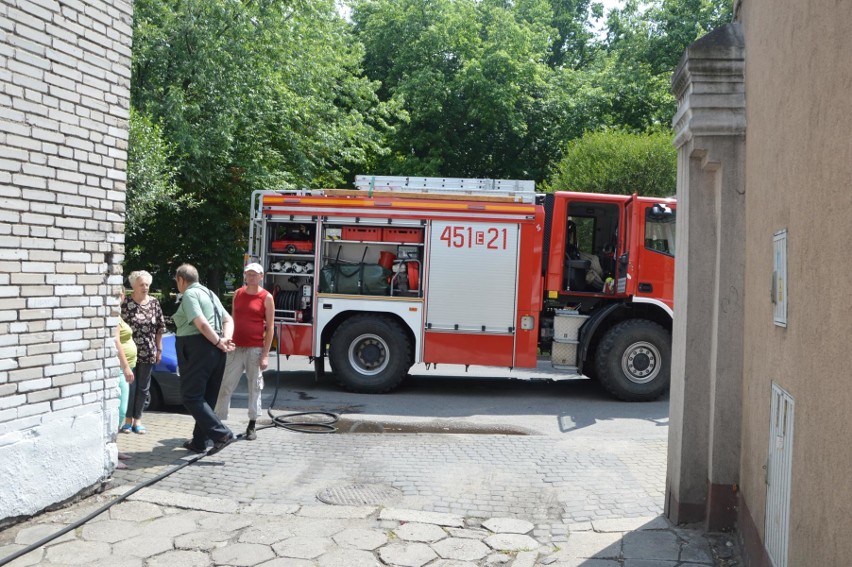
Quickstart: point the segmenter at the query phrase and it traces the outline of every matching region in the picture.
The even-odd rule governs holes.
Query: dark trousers
[[[185,337],[176,337],[176,352],[179,366],[181,395],[183,404],[195,420],[192,442],[195,447],[204,447],[208,439],[216,442],[224,439],[232,434],[216,415],[213,410],[219,393],[226,361],[226,354],[201,335],[193,335]]]
[[[129,384],[129,396],[126,417],[138,420],[141,418],[145,401],[149,393],[151,379],[151,375],[154,365],[153,363],[138,363],[133,370],[134,374],[134,379],[133,383]]]

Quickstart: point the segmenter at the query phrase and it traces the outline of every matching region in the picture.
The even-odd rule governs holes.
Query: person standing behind
[[[114,338],[118,357],[120,364],[121,376],[118,377],[119,393],[119,427],[124,422],[128,404],[129,390],[129,385],[134,382],[134,373],[133,369],[137,360],[137,348],[134,342],[132,329],[124,320],[119,317],[119,321]],[[125,463],[119,462],[116,468],[121,469],[127,469]],[[119,453],[120,461],[126,459],[126,455]],[[124,295],[122,286],[121,299]]]
[[[234,323],[216,295],[198,282],[199,276],[196,268],[189,264],[182,264],[176,271],[176,283],[182,299],[173,319],[176,326],[176,352],[180,374],[180,387],[183,404],[195,420],[192,438],[183,445],[187,450],[199,453],[205,452],[208,438],[214,442],[207,455],[218,453],[235,439],[230,429],[221,422],[212,409],[219,392],[226,360],[226,353],[233,350],[232,332]]]
[[[149,392],[152,369],[160,362],[162,354],[162,336],[165,331],[165,321],[162,309],[157,299],[147,294],[153,277],[146,271],[134,271],[129,275],[128,280],[133,290],[132,294],[124,299],[121,304],[121,318],[130,325],[133,331],[133,338],[138,351],[137,363],[134,369],[135,380],[130,386],[127,415],[120,432],[144,434],[146,430],[141,421],[144,404]]]
[[[271,294],[261,286],[263,269],[259,263],[250,263],[244,269],[245,285],[236,291],[233,300],[232,314],[234,321],[233,341],[236,349],[228,354],[221,388],[216,404],[215,412],[220,419],[227,420],[231,398],[243,372],[246,374],[249,398],[248,403],[248,415],[249,421],[246,433],[246,440],[256,440],[256,421],[261,411],[261,394],[263,387],[263,378],[262,371],[268,367],[268,361],[273,335],[274,313],[274,302]]]

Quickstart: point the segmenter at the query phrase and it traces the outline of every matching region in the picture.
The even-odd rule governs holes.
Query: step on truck
[[[357,176],[354,190],[255,191],[252,196],[249,244],[245,262],[259,261],[264,268],[264,287],[274,294],[276,343],[279,354],[311,357],[320,375],[328,358],[336,382],[353,392],[382,393],[393,390],[416,363],[535,368],[542,358],[568,379],[581,375],[597,380],[615,397],[629,401],[654,400],[669,387],[674,276],[675,199],[570,192],[536,193],[532,181]]]

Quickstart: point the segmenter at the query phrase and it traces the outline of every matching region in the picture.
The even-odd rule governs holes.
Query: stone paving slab
[[[533,530],[535,526],[530,522],[512,518],[492,518],[482,523],[483,527],[495,533],[527,534]]]
[[[358,567],[375,565],[409,567],[572,567],[689,567],[722,565],[713,559],[717,545],[696,531],[673,526],[660,515],[665,449],[652,440],[629,447],[619,440],[588,442],[517,436],[405,434],[391,435],[307,436],[270,428],[259,432],[258,441],[235,443],[213,458],[202,458],[149,487],[136,492],[80,528],[11,563],[11,567],[30,565],[85,565],[119,567],[222,565],[262,565],[266,567]],[[132,487],[186,461],[187,453],[179,447],[193,427],[189,416],[154,413],[145,417],[149,435],[120,435],[120,450],[133,452],[130,471],[115,471],[115,489],[0,531],[0,559],[22,548],[22,544],[52,533],[126,493]],[[404,492],[404,498],[392,506],[330,506],[316,500],[320,490],[343,483],[382,483]],[[736,565],[735,553],[728,553],[723,565]]]
[[[166,491],[153,488],[146,488],[128,497],[133,501],[138,501],[156,504],[167,504],[171,506],[185,509],[221,513],[235,513],[239,506],[235,500],[224,498],[214,498],[203,496],[184,494],[177,492]]]
[[[623,518],[595,520],[590,522],[591,527],[594,531],[601,532],[624,532],[638,530],[655,530],[668,529],[672,527],[671,523],[665,518],[661,516],[651,516],[649,517]]]
[[[383,531],[373,529],[351,528],[334,535],[332,539],[338,545],[342,547],[368,551],[372,551],[386,544],[389,538]]]
[[[466,561],[473,561],[481,559],[490,553],[490,548],[481,542],[473,539],[455,538],[446,538],[432,544],[431,547],[441,558]]]
[[[678,561],[680,553],[680,543],[676,535],[670,532],[637,531],[628,533],[621,538],[623,556],[628,559],[637,559],[661,561]]]
[[[197,482],[186,469],[160,482],[164,491],[184,492],[193,496],[228,497],[236,493],[243,499],[271,503],[315,504],[318,491],[353,480],[371,483],[380,482],[403,492],[401,507],[464,516],[490,517],[514,515],[538,523],[586,522],[608,518],[658,515],[662,510],[665,468],[665,441],[657,439],[641,440],[626,450],[621,442],[613,441],[614,453],[597,448],[591,452],[587,440],[553,442],[547,437],[418,434],[404,435],[355,435],[306,436],[275,428],[260,430],[257,441],[236,443],[215,457],[215,463],[226,465],[239,462],[245,474],[232,475],[225,470],[216,483]],[[163,462],[178,463],[187,453],[179,447],[191,429],[191,418],[169,414],[152,414],[147,419],[148,435],[120,435],[120,449],[133,455],[129,471],[116,471],[116,481],[133,483],[164,470]]]
[[[512,563],[510,567],[535,567],[538,556],[538,552],[527,551],[525,552],[520,552]]]
[[[340,519],[367,518],[375,513],[377,509],[375,506],[363,506],[359,507],[349,506],[340,506],[319,505],[315,506],[302,506],[298,511],[297,515],[305,517],[316,518],[333,518]]]
[[[407,522],[415,522],[429,524],[435,524],[440,526],[459,527],[464,527],[464,521],[462,517],[448,514],[437,513],[412,510],[392,509],[384,509],[380,512],[379,519],[384,520],[391,520]]]
[[[403,525],[393,530],[394,535],[403,541],[424,542],[434,542],[446,538],[448,535],[446,531],[437,525],[412,522]],[[480,534],[475,539],[482,539]]]

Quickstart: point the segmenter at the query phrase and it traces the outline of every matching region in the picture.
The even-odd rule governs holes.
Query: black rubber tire
[[[659,398],[668,390],[670,383],[671,351],[671,334],[660,325],[649,320],[634,319],[619,323],[608,330],[599,344],[595,356],[595,370],[599,383],[616,398],[626,401],[651,401]]]
[[[143,411],[157,411],[162,410],[164,406],[163,397],[158,385],[157,385],[152,375],[149,390],[143,405]]]
[[[341,324],[332,336],[328,356],[336,381],[349,391],[360,393],[386,393],[397,387],[404,378],[411,366],[412,348],[409,338],[399,323],[385,316],[364,314],[354,316]]]

